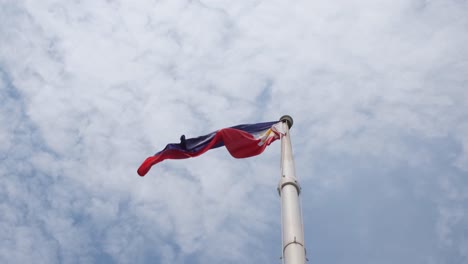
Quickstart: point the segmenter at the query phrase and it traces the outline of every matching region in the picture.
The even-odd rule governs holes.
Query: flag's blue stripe
[[[162,152],[169,150],[178,150],[184,152],[197,152],[204,148],[216,135],[217,131],[216,131],[209,134],[202,136],[194,138],[185,139],[184,135],[181,136],[181,143],[171,143],[167,145],[164,149],[156,154],[156,155]],[[259,132],[268,129],[279,121],[271,121],[273,122],[268,122],[252,124],[244,124],[231,127],[232,128],[244,131],[251,134]],[[224,142],[220,141],[211,148],[216,148],[224,146]]]
[[[271,128],[274,124],[278,123],[280,121],[271,121],[273,122],[268,122],[252,124],[244,124],[231,127],[232,128],[238,129],[252,134],[258,132]]]

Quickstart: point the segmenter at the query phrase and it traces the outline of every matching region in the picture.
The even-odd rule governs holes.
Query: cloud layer
[[[0,263],[278,263],[281,254],[279,204],[276,189],[279,171],[279,144],[271,145],[262,156],[236,161],[224,150],[213,150],[195,159],[165,162],[156,166],[144,179],[135,174],[140,161],[181,136],[196,136],[236,124],[274,120],[287,113],[295,119],[292,135],[297,173],[301,180],[306,242],[310,261],[320,263],[463,263],[468,261],[468,178],[468,29],[467,2],[454,0],[372,1],[148,1],[53,1],[3,0],[0,15],[0,214]]]

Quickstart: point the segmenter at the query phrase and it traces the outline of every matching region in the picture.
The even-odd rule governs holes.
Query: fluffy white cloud
[[[291,114],[295,120],[292,134],[298,175],[302,181],[306,240],[311,260],[324,263],[461,263],[467,259],[466,244],[467,209],[468,131],[468,64],[467,3],[463,1],[286,1],[70,1],[5,1],[0,1],[0,163],[0,230],[5,238],[0,244],[0,263],[73,263],[263,263],[276,261],[280,254],[279,203],[276,192],[279,144],[274,144],[261,156],[246,160],[234,160],[224,150],[214,150],[198,158],[184,161],[168,161],[156,166],[146,178],[136,177],[136,169],[141,161],[181,135],[196,136],[234,124],[278,119],[283,114]]]

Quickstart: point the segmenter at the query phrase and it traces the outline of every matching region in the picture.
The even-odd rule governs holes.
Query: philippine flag
[[[231,155],[236,158],[245,158],[257,155],[263,152],[266,147],[279,138],[283,132],[281,122],[277,121],[252,124],[244,124],[222,129],[200,137],[186,139],[184,135],[181,136],[180,143],[170,143],[161,151],[152,156],[147,158],[140,166],[137,171],[140,176],[144,176],[150,169],[154,165],[166,159],[182,159],[199,156],[209,150],[220,147],[225,146]]]

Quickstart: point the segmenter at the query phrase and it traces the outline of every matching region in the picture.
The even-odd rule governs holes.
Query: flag
[[[282,133],[281,122],[277,121],[252,124],[244,124],[218,130],[209,134],[199,137],[186,139],[184,135],[181,136],[180,143],[170,143],[161,151],[152,156],[147,158],[140,166],[137,171],[140,176],[144,176],[150,169],[154,165],[166,159],[182,159],[199,156],[209,150],[220,147],[225,146],[231,155],[236,158],[245,158],[257,155],[263,152],[266,147],[279,138]]]

